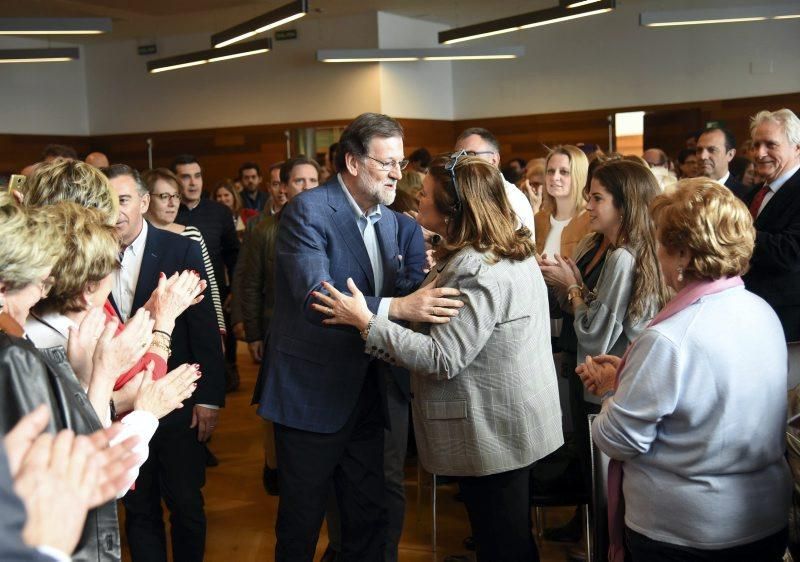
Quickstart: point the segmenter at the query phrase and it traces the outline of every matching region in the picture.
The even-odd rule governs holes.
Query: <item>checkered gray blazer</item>
[[[429,472],[454,476],[479,476],[503,472],[526,466],[550,453],[563,444],[560,408],[550,338],[549,313],[545,283],[534,257],[519,263],[505,259],[493,264],[488,263],[486,256],[470,248],[462,250],[431,271],[424,284],[460,289],[465,304],[457,317],[442,325],[415,325],[407,329],[386,319],[376,319],[366,343],[367,353],[412,370],[413,418],[421,462]]]

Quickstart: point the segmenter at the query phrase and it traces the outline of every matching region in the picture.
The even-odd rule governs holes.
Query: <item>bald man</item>
[[[104,168],[109,167],[109,161],[106,155],[101,152],[92,152],[87,155],[84,162],[97,168]]]

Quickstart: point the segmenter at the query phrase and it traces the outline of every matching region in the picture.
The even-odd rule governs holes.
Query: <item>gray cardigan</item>
[[[550,339],[547,291],[535,258],[519,262],[504,259],[494,264],[488,263],[484,255],[467,247],[433,270],[425,282],[460,289],[465,304],[457,317],[442,325],[413,325],[410,330],[383,318],[378,318],[369,333],[365,349],[372,355],[412,370],[413,418],[421,462],[429,472],[457,476],[483,476],[524,467],[549,454],[563,444],[560,409]]]
[[[595,289],[596,296],[589,305],[582,304],[575,311],[574,327],[577,340],[577,363],[582,363],[586,355],[596,356],[602,354],[623,355],[628,346],[645,328],[656,312],[655,300],[643,318],[633,323],[627,313],[634,285],[635,267],[635,258],[628,248],[623,246],[609,251]],[[584,400],[599,404],[599,399],[593,395],[584,392]]]
[[[609,456],[624,461],[623,489],[626,507],[625,520],[628,527],[654,540],[703,549],[722,549],[752,542],[777,532],[786,526],[791,489],[788,465],[784,457],[785,445],[787,354],[782,328],[777,316],[765,302],[740,286],[706,297],[649,329],[632,345],[615,395],[605,401],[592,431],[595,444]]]

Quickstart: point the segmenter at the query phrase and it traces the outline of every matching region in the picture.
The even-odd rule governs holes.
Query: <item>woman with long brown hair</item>
[[[324,283],[327,294],[314,293],[320,303],[314,307],[331,318],[325,323],[352,325],[361,331],[367,353],[412,371],[412,411],[421,462],[427,471],[458,477],[476,543],[478,561],[498,562],[539,559],[532,536],[529,504],[530,466],[563,444],[558,394],[547,329],[549,318],[546,288],[535,259],[535,249],[526,228],[517,229],[515,216],[506,197],[502,177],[496,167],[462,152],[434,162],[424,180],[418,218],[421,225],[442,237],[435,251],[437,262],[423,284],[459,289],[464,306],[448,322],[440,324],[412,324],[410,329],[372,314],[354,283],[349,282],[352,298]]]

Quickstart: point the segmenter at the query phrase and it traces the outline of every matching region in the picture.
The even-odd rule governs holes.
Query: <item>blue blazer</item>
[[[276,248],[275,306],[262,370],[265,376],[258,412],[262,417],[292,428],[330,434],[343,427],[356,404],[371,358],[365,353],[363,341],[355,328],[323,326],[323,316],[312,309],[312,292],[321,290],[321,283],[326,280],[340,290],[347,291],[346,282],[349,276],[364,294],[371,311],[377,312],[380,301],[376,294],[371,264],[351,206],[338,181],[334,180],[324,185],[299,194],[282,211]],[[382,218],[375,225],[383,262],[384,281],[379,293],[385,297],[405,295],[415,290],[423,278],[424,244],[421,231],[414,221],[381,205]]]
[[[220,334],[210,296],[210,290],[206,289],[205,298],[199,303],[188,308],[176,321],[171,340],[172,354],[168,361],[168,369],[173,369],[184,363],[199,363],[203,375],[198,381],[198,387],[188,404],[207,404],[223,406],[225,402],[225,367]],[[188,269],[198,271],[203,277],[205,271],[199,244],[186,237],[148,225],[148,229],[141,269],[138,278],[131,309],[132,314],[145,304],[156,287],[161,272],[168,276]],[[167,416],[166,421],[182,409]]]

